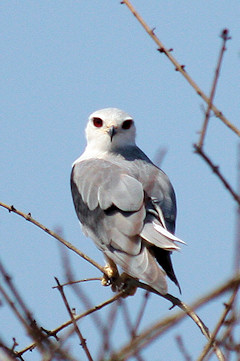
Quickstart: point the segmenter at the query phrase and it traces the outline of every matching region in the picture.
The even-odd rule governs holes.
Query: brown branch
[[[133,355],[136,350],[139,350],[148,344],[154,341],[156,337],[162,334],[181,321],[186,316],[186,312],[179,312],[172,316],[168,316],[140,334],[137,339],[131,341],[119,351],[111,355],[108,361],[120,360],[122,359],[126,360]],[[240,274],[226,282],[222,285],[204,296],[200,298],[189,307],[187,307],[188,315],[190,310],[195,310],[212,300],[218,297],[224,293],[234,288],[240,284]],[[172,303],[184,309],[186,306],[179,300],[170,295],[165,295],[164,298],[171,300]],[[219,360],[224,360],[224,357],[221,352],[219,348],[217,348],[217,355]],[[207,338],[211,337],[211,335],[207,335],[207,330],[206,326],[201,326],[201,328],[206,329],[204,332]]]
[[[187,351],[182,338],[181,335],[177,335],[176,337],[176,341],[180,351],[185,360],[186,361],[192,361],[192,360]]]
[[[231,296],[228,302],[229,303],[225,303],[225,309],[216,326],[213,332],[212,333],[210,338],[208,342],[204,348],[201,354],[197,360],[198,361],[203,361],[205,357],[211,348],[213,343],[216,341],[216,337],[224,323],[228,314],[231,310],[233,306],[235,300],[239,289],[239,286],[237,286]]]
[[[4,357],[5,355],[7,356],[6,361],[16,361],[16,357],[14,349],[15,343],[15,338],[14,340],[14,344],[12,348],[7,347],[4,342],[0,339],[0,350],[1,348],[4,352],[4,353],[0,355]],[[19,360],[24,361],[22,357],[19,357]],[[5,361],[5,358],[4,359]]]
[[[82,347],[86,354],[87,358],[89,361],[93,361],[89,350],[86,343],[86,338],[85,340],[77,324],[76,320],[72,311],[70,307],[65,294],[63,290],[63,286],[62,286],[59,281],[55,276],[55,279],[57,283],[57,287],[61,295],[66,308],[71,318],[72,323],[74,327],[75,331],[78,336],[80,340],[80,343]]]
[[[235,192],[222,174],[219,169],[219,166],[216,166],[206,154],[203,150],[202,148],[201,148],[196,144],[193,145],[195,152],[201,156],[210,167],[212,170],[217,176],[223,184],[224,186],[230,193],[236,202],[240,205],[240,196]]]
[[[93,281],[100,281],[103,279],[99,277],[92,277],[94,278],[90,278],[74,281],[69,281],[65,283],[61,284],[61,287],[64,287],[70,285],[86,282]],[[58,286],[53,286],[52,289],[58,288]]]
[[[45,337],[32,316],[32,315],[23,301],[20,295],[15,287],[12,282],[11,277],[7,273],[2,263],[0,261],[0,271],[8,287],[14,298],[14,302],[2,286],[0,284],[0,292],[11,309],[17,318],[25,329],[27,333],[35,342],[41,352],[45,351],[44,350],[44,346],[42,342]]]
[[[208,104],[210,103],[210,99],[200,88],[194,81],[186,71],[185,66],[180,64],[172,55],[172,49],[167,49],[155,34],[153,29],[150,28],[140,15],[135,9],[129,0],[123,0],[120,4],[125,4],[136,18],[156,44],[157,44],[159,52],[165,54],[170,61],[171,61],[175,68],[175,70],[180,72],[187,81],[202,99]],[[217,107],[213,104],[211,104],[211,109],[220,120],[235,133],[240,137],[240,130],[229,121]]]
[[[151,292],[147,291],[144,296],[143,302],[138,315],[133,331],[136,336],[137,330],[139,327],[141,321],[143,317],[144,312],[147,304],[148,298],[149,300],[150,293]]]
[[[105,274],[104,267],[103,267],[89,257],[79,250],[74,246],[61,237],[59,235],[40,223],[31,216],[31,212],[27,214],[21,211],[16,209],[13,205],[10,206],[1,202],[0,201],[0,206],[6,209],[10,212],[12,212],[22,217],[26,220],[33,224],[56,239],[63,244],[68,248],[84,259]]]
[[[236,237],[234,253],[234,269],[237,274],[240,270],[240,206],[239,202],[237,207],[236,214]],[[237,157],[238,162],[237,167],[237,191],[240,196],[240,144],[238,144]]]
[[[119,293],[108,300],[90,309],[89,309],[81,314],[74,316],[75,321],[77,321],[97,311],[114,302],[120,298],[122,297],[123,292]],[[68,321],[64,323],[56,328],[52,330],[47,332],[47,337],[52,337],[50,336],[56,337],[57,334],[64,329],[69,326],[72,325],[72,320],[68,320]],[[26,347],[20,351],[16,352],[16,356],[18,357],[22,355],[26,352],[34,349],[37,345],[35,342]]]
[[[46,335],[43,328],[38,326],[37,322],[36,322],[13,283],[10,277],[1,263],[0,264],[0,272],[2,275],[10,292],[12,293],[14,302],[5,290],[1,284],[0,287],[0,292],[11,309],[25,329],[30,338],[34,341],[34,347],[37,347],[45,360],[46,355],[54,354],[58,356],[59,360],[70,361],[75,360],[66,352],[64,350],[56,349],[55,344],[51,342]],[[14,342],[11,351],[12,355],[15,359],[18,358],[22,361],[22,354],[15,350],[17,344],[15,339],[13,339]],[[0,342],[0,347],[4,347],[3,346]],[[4,348],[6,352],[8,348]],[[28,349],[31,350],[31,348]]]
[[[228,34],[228,30],[224,28],[221,35],[222,41],[223,39],[222,44],[217,65],[213,82],[210,94],[209,101],[206,112],[205,113],[205,118],[204,120],[202,129],[200,133],[200,139],[198,145],[199,149],[203,147],[204,140],[206,133],[207,127],[209,120],[211,109],[212,106],[215,93],[218,79],[219,79],[220,71],[221,66],[223,58],[223,55],[226,49],[226,42],[230,39],[231,39]]]
[[[99,355],[97,357],[98,360],[103,360],[105,359],[105,355],[110,353],[111,347],[111,343],[110,345],[111,339],[112,331],[117,318],[118,311],[120,310],[121,301],[122,301],[120,297],[112,306],[108,314],[107,319],[105,319],[105,323],[102,328],[101,330],[102,340],[102,346],[99,351]]]

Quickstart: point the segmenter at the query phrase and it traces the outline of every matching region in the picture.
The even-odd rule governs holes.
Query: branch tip
[[[231,40],[231,36],[229,36],[229,31],[226,27],[225,29],[223,29],[220,36],[224,41],[225,42],[229,40]]]

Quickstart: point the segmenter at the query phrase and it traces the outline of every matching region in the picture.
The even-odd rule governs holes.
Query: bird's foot
[[[125,298],[129,296],[133,296],[135,294],[137,287],[134,282],[134,279],[126,273],[124,272],[116,278],[112,278],[110,281],[111,288],[113,292],[122,292],[122,297]]]
[[[134,278],[133,278],[126,273],[124,271],[119,277],[117,281],[117,286],[115,292],[118,291],[123,291],[123,293],[122,297],[125,298],[129,296],[133,296],[135,293],[137,289],[137,287],[134,281],[135,281]],[[115,285],[112,285],[112,289],[114,292]]]
[[[118,270],[115,264],[115,263],[110,260],[109,260],[105,267],[104,268],[104,273],[101,282],[103,286],[107,286],[112,285],[115,281],[115,280],[119,278],[119,275]]]
[[[111,285],[111,288],[113,292],[119,292],[123,291],[123,295],[122,296],[123,298],[134,295],[136,291],[137,287],[134,282],[134,278],[133,278],[126,273],[124,271],[120,276],[117,267],[115,263],[109,259],[108,262],[104,268],[104,273],[101,282],[103,286],[107,286]]]

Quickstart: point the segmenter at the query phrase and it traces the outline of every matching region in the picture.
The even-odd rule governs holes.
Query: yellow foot
[[[103,286],[107,286],[113,283],[114,283],[115,280],[119,278],[119,275],[116,264],[112,261],[109,259],[108,258],[108,262],[104,268],[104,274],[102,278],[101,282]]]
[[[104,274],[101,282],[103,286],[107,286],[111,285],[111,288],[113,292],[119,292],[123,291],[122,297],[125,298],[129,296],[133,296],[137,290],[137,286],[135,285],[134,278],[125,273],[122,273],[121,275],[114,273],[114,277],[109,278]]]

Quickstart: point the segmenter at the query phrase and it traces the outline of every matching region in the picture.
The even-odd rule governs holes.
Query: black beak
[[[113,126],[112,125],[110,129],[109,127],[109,135],[112,143],[113,136],[117,133],[115,132],[117,132],[115,127]]]

